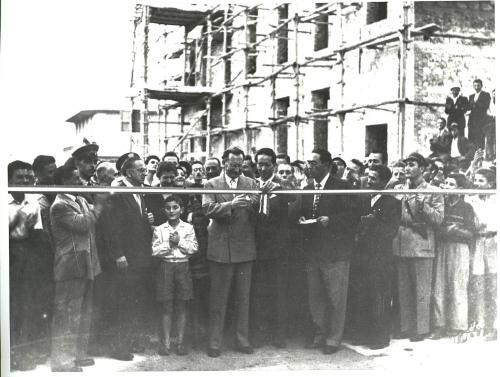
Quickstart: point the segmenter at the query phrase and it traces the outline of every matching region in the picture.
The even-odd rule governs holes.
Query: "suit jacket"
[[[257,253],[257,260],[265,260],[286,257],[288,250],[289,231],[288,228],[288,204],[292,198],[288,195],[279,195],[272,193],[281,189],[291,189],[291,185],[281,179],[275,175],[271,181],[280,186],[272,191],[269,195],[269,214],[267,215],[260,213],[257,216],[256,235]]]
[[[416,189],[429,189],[436,190],[437,194],[412,194],[401,197],[401,225],[398,230],[398,233],[394,241],[394,255],[402,257],[418,257],[433,258],[435,255],[435,229],[442,223],[444,216],[444,197],[440,195],[437,188],[424,181]],[[394,189],[403,189],[404,185],[397,185]],[[420,205],[423,201],[422,211],[419,211]],[[422,234],[418,233],[421,229]],[[408,206],[404,203],[407,202]],[[411,210],[411,215],[409,209]]]
[[[111,203],[112,231],[115,235],[112,241],[114,244],[109,250],[111,260],[115,260],[123,256],[126,257],[128,264],[128,270],[142,270],[149,269],[152,264],[152,231],[145,212],[146,205],[144,200],[142,200],[142,212],[132,194],[116,194],[111,197]],[[126,185],[120,182],[121,187]]]
[[[54,277],[56,281],[61,281],[80,278],[85,278],[92,279],[101,272],[95,241],[95,231],[96,215],[86,200],[82,196],[80,204],[65,194],[58,194],[50,209],[51,227],[55,250],[54,267]]]
[[[448,114],[447,123],[448,128],[452,125],[450,124],[454,122],[458,123],[459,129],[464,130],[465,126],[465,113],[468,111],[469,103],[466,97],[459,95],[456,104],[452,97],[447,97],[445,107],[445,113]]]
[[[479,95],[477,102],[474,101],[474,94],[469,96],[469,107],[470,113],[468,121],[469,133],[471,128],[476,129],[481,129],[488,121],[487,111],[488,111],[490,104],[491,98],[489,93],[482,91]]]
[[[204,193],[202,199],[202,207],[205,215],[212,220],[208,228],[208,240],[207,259],[213,261],[221,263],[235,263],[253,261],[256,257],[255,232],[255,212],[258,207],[259,199],[259,195],[249,195],[252,202],[252,206],[245,208],[232,208],[230,204],[235,194],[220,194]],[[209,180],[205,185],[205,189],[230,189],[225,179],[224,173]],[[258,185],[256,181],[250,178],[240,175],[237,185],[237,189],[258,189]]]
[[[304,233],[304,250],[308,259],[318,263],[331,263],[341,261],[349,260],[353,248],[355,231],[359,216],[359,206],[355,197],[351,195],[321,195],[319,200],[318,209],[318,216],[329,216],[329,223],[327,227],[323,227],[317,223],[310,225],[302,225]],[[299,200],[301,201],[300,208],[300,215],[308,219],[312,217],[312,211],[314,195],[301,195]],[[324,187],[325,190],[348,189],[353,189],[348,182],[340,180],[330,175]],[[304,189],[314,189],[314,183],[307,185]]]
[[[474,156],[474,152],[475,154],[476,147],[470,140],[463,136],[458,136],[458,142],[457,142],[459,153],[464,157],[472,159]],[[450,147],[451,145],[451,140],[450,142]]]
[[[357,231],[358,246],[356,249],[363,258],[370,260],[392,256],[392,244],[398,230],[401,219],[401,204],[399,200],[389,195],[381,195],[376,202],[372,205],[370,196],[362,196],[362,215],[368,217],[362,218]]]

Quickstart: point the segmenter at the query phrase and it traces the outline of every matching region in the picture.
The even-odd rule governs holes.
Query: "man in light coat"
[[[402,336],[409,336],[411,341],[422,341],[429,332],[430,306],[433,261],[435,256],[435,237],[434,228],[443,221],[444,213],[444,200],[442,195],[434,194],[412,194],[401,196],[402,213],[400,226],[394,244],[394,253],[396,257]],[[413,152],[403,161],[407,164],[405,170],[407,181],[405,185],[397,185],[394,189],[437,189],[424,181],[423,174],[428,162],[419,153]]]
[[[208,229],[208,241],[207,258],[209,262],[209,273],[211,282],[209,312],[209,335],[208,356],[213,357],[219,357],[224,327],[224,321],[229,293],[233,280],[236,303],[236,351],[249,354],[254,352],[248,340],[249,301],[252,267],[252,263],[256,257],[255,234],[255,211],[259,201],[257,195],[243,194],[217,194],[205,193],[202,199],[202,207],[205,215],[211,219]],[[224,173],[217,177],[210,179],[205,185],[205,189],[259,189],[256,181],[242,175],[242,166],[245,152],[235,146],[225,151],[223,155]]]

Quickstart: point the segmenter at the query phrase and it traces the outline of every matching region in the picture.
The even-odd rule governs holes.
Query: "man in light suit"
[[[468,139],[478,147],[483,149],[485,145],[485,127],[489,123],[489,118],[487,114],[490,105],[491,97],[489,93],[482,90],[483,84],[480,79],[476,79],[473,83],[475,93],[469,96],[469,110],[470,110],[468,122]]]
[[[333,354],[339,350],[344,330],[349,273],[350,259],[354,242],[354,234],[358,217],[354,198],[347,195],[319,195],[301,195],[299,223],[303,223],[307,220],[316,220],[313,224],[304,225],[304,251],[307,259],[306,268],[308,283],[310,313],[315,327],[314,337],[310,343],[306,344],[306,348],[322,348],[323,354]],[[353,187],[347,182],[335,178],[336,166],[331,164],[331,155],[328,151],[321,149],[314,149],[308,162],[313,180],[305,189],[318,191],[325,190],[350,189]]]
[[[394,254],[396,258],[396,266],[398,277],[398,285],[401,321],[401,337],[410,337],[410,341],[422,341],[429,332],[430,305],[433,262],[435,255],[435,235],[434,228],[442,222],[444,217],[444,199],[442,195],[436,194],[408,194],[401,198],[402,211],[401,222],[394,243]],[[396,185],[394,189],[437,189],[425,181],[423,177],[427,162],[423,156],[415,152],[410,154],[404,161],[407,164],[405,170],[407,182],[405,185]]]
[[[233,280],[236,299],[236,351],[249,354],[254,352],[248,340],[249,298],[251,281],[252,263],[256,256],[255,237],[255,211],[259,202],[257,195],[243,194],[217,194],[205,193],[202,198],[202,207],[205,215],[212,220],[208,228],[208,241],[207,258],[209,262],[209,273],[211,281],[210,293],[208,354],[211,358],[220,356],[228,296]],[[241,149],[234,147],[225,151],[223,155],[224,173],[217,177],[210,179],[205,185],[205,189],[259,189],[256,181],[242,175],[242,168],[244,153]]]
[[[82,371],[81,367],[94,365],[93,359],[87,357],[87,348],[91,322],[93,281],[101,271],[95,243],[95,223],[104,208],[108,194],[100,194],[95,196],[95,206],[91,207],[83,196],[67,194],[58,194],[50,209],[51,226],[55,249],[54,269],[55,287],[55,305],[53,317],[51,363],[52,371],[68,372]],[[55,176],[55,184],[66,185],[82,185],[76,168],[68,164],[57,169]]]

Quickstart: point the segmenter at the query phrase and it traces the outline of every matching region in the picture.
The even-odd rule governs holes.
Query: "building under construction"
[[[125,112],[128,124],[135,124],[143,155],[174,150],[185,159],[203,159],[209,155],[220,156],[229,145],[238,145],[251,155],[259,147],[271,147],[279,152],[301,160],[315,147],[327,148],[334,155],[359,158],[374,150],[386,151],[390,162],[414,150],[429,153],[429,140],[436,131],[435,120],[444,114],[444,102],[451,86],[460,85],[465,96],[471,94],[473,79],[482,78],[485,91],[492,91],[494,82],[494,1],[446,2],[413,1],[316,3],[303,1],[289,2],[266,2],[259,5],[235,4],[208,7],[204,5],[174,8],[166,0],[163,7],[140,4],[135,9],[131,81],[131,111]]]

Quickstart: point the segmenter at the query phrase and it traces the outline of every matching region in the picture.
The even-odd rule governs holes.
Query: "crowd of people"
[[[132,360],[135,353],[143,353],[157,333],[159,355],[186,355],[191,348],[205,347],[209,357],[218,357],[226,346],[225,331],[230,329],[235,351],[252,355],[254,348],[269,344],[283,349],[292,336],[303,335],[305,348],[315,348],[328,355],[337,352],[343,339],[378,350],[389,346],[391,338],[408,338],[414,342],[451,336],[457,342],[465,342],[471,335],[481,335],[489,340],[496,339],[496,235],[495,220],[496,196],[485,194],[464,195],[439,193],[440,188],[451,190],[467,188],[496,189],[496,164],[483,148],[463,136],[465,120],[453,118],[451,107],[464,107],[461,99],[447,105],[448,119],[438,119],[437,136],[431,142],[431,153],[427,158],[416,152],[389,164],[384,152],[373,151],[363,159],[344,160],[316,147],[304,161],[291,161],[288,156],[263,147],[250,157],[237,147],[227,149],[220,160],[212,156],[203,161],[180,161],[175,152],[143,158],[130,151],[114,162],[99,161],[97,144],[88,143],[74,151],[64,165],[57,167],[53,156],[39,155],[32,164],[17,160],[8,165],[9,185],[163,187],[165,193],[92,193],[27,194],[12,191],[9,198],[9,232],[11,335],[11,368],[29,370],[50,358],[52,371],[79,371],[94,364],[93,356],[106,356],[119,360]],[[360,189],[381,191],[375,195],[322,193],[322,190],[353,190]],[[486,129],[469,118],[469,134]],[[203,193],[183,193],[184,188],[204,188]],[[216,192],[230,189],[250,190],[246,193]],[[407,189],[434,190],[433,194],[412,192]],[[316,190],[318,194],[300,194],[300,189]],[[383,193],[387,189],[400,189],[398,194]],[[482,94],[471,101],[481,102]],[[294,189],[296,194],[279,192]],[[485,134],[474,141],[488,139]]]

